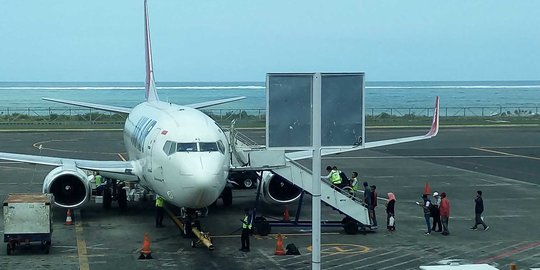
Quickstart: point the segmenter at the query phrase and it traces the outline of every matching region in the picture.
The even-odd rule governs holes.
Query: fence
[[[61,107],[51,107],[47,108],[0,108],[0,122],[18,122],[31,121],[46,122],[77,121],[100,122],[123,122],[126,118],[125,114],[114,113],[85,108]],[[502,116],[529,116],[538,115],[539,111],[539,107],[524,106],[502,107],[440,107],[440,117],[479,117]],[[266,109],[205,109],[203,111],[218,121],[226,121],[234,119],[249,119],[259,121],[265,120],[266,114]],[[433,108],[366,108],[366,117],[394,117],[431,116],[433,113]]]

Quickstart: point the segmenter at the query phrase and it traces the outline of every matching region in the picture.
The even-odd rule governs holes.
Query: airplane
[[[230,153],[232,148],[224,130],[211,118],[198,109],[243,99],[246,97],[236,97],[184,105],[178,105],[167,102],[160,101],[156,89],[154,78],[149,26],[148,5],[144,0],[146,78],[145,83],[145,101],[132,108],[50,98],[42,98],[49,101],[124,114],[128,114],[124,127],[123,138],[129,159],[125,161],[115,160],[111,161],[76,159],[0,152],[0,159],[35,164],[54,166],[44,179],[42,191],[54,195],[56,205],[65,208],[78,208],[88,203],[91,197],[91,185],[87,172],[96,172],[108,178],[137,183],[145,189],[163,197],[168,203],[192,212],[211,205],[222,195],[226,205],[232,203],[232,191],[227,185],[227,178],[231,168]],[[282,177],[271,172],[265,172],[262,177],[263,193],[267,202],[287,203],[298,199],[302,191]],[[366,142],[361,149],[377,147],[432,138],[437,135],[439,125],[439,100],[437,96],[431,130],[424,135],[373,142]],[[293,160],[311,158],[311,151],[298,151],[285,154],[287,158]],[[340,149],[324,149],[321,155],[327,155],[357,150],[361,148],[352,147]]]

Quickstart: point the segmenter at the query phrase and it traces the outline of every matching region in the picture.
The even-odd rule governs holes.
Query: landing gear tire
[[[185,238],[190,238],[192,232],[191,229],[192,227],[190,222],[188,221],[184,223],[184,227],[183,236]]]
[[[194,224],[195,228],[196,228],[200,231],[202,231],[201,228],[201,224],[199,220],[195,220],[193,224]]]
[[[254,221],[255,230],[259,235],[264,236],[270,234],[271,230],[271,226],[269,222],[263,217],[256,217]]]
[[[120,189],[119,193],[118,194],[118,205],[121,210],[123,210],[127,209],[127,195],[124,189]]]
[[[191,243],[191,247],[194,248],[196,247],[196,244],[194,240],[192,240]]]
[[[226,186],[222,193],[222,197],[223,203],[225,206],[231,206],[232,204],[232,189],[230,187]]]
[[[112,200],[111,191],[107,186],[103,191],[103,208],[105,209],[109,209],[111,208]]]

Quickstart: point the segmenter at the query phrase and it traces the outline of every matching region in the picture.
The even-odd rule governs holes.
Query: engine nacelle
[[[268,203],[279,204],[287,204],[298,200],[302,193],[302,189],[294,185],[280,175],[270,172],[264,171],[262,177],[262,192],[264,201]]]
[[[87,174],[80,169],[76,168],[69,168],[62,166],[54,169],[47,175],[43,183],[43,193],[52,193],[54,196],[55,204],[61,207],[70,208],[78,207],[86,203],[91,198],[91,188],[90,188]]]

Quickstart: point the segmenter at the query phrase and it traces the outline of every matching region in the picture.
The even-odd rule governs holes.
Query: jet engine
[[[78,207],[86,203],[90,198],[91,194],[91,190],[88,179],[87,174],[80,169],[73,167],[74,168],[69,168],[62,166],[54,169],[47,175],[43,183],[43,193],[52,193],[54,196],[55,204],[61,207],[70,208]]]
[[[280,175],[265,171],[262,176],[262,192],[264,201],[268,203],[279,204],[285,204],[293,202],[299,199],[302,192],[302,189],[294,185]]]

